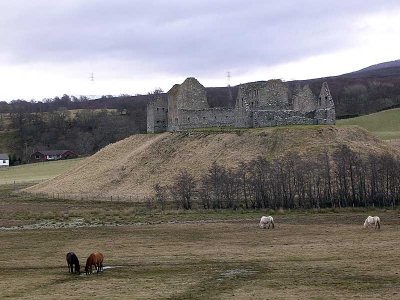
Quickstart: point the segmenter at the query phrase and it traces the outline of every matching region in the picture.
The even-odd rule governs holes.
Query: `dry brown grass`
[[[392,154],[396,151],[389,145],[366,131],[357,127],[313,126],[291,126],[285,127],[216,132],[212,131],[193,131],[195,132],[135,135],[106,147],[84,161],[77,167],[53,179],[28,189],[29,192],[50,194],[59,193],[65,198],[79,198],[83,196],[108,198],[117,196],[136,201],[152,194],[154,184],[168,185],[172,182],[174,176],[178,174],[180,170],[186,169],[196,177],[206,173],[212,162],[216,161],[227,167],[235,167],[241,162],[249,161],[259,156],[271,158],[293,151],[304,157],[309,157],[327,149],[332,152],[341,145],[347,145],[356,151],[364,155],[380,153],[388,153]]]
[[[0,298],[38,299],[85,298],[92,296],[104,299],[280,299],[326,299],[373,298],[398,299],[400,280],[399,270],[400,258],[398,254],[400,224],[397,212],[379,211],[382,221],[382,230],[363,230],[361,226],[366,215],[377,212],[309,214],[305,215],[294,213],[274,216],[278,227],[274,230],[259,229],[256,214],[249,220],[240,220],[242,214],[236,214],[236,222],[185,223],[68,229],[0,231]],[[105,254],[105,266],[115,266],[98,275],[80,276],[68,274],[64,255],[69,251],[75,251],[83,264],[88,254],[97,250]]]
[[[400,139],[392,139],[394,140],[387,141],[391,146],[399,150],[400,152]]]

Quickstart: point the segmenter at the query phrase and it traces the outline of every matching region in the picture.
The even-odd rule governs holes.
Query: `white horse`
[[[260,222],[259,226],[261,227],[259,228],[264,228],[265,230],[266,226],[267,224],[268,226],[268,230],[272,224],[272,229],[273,229],[275,225],[274,226],[274,221],[272,216],[262,216]]]
[[[364,223],[363,227],[366,228],[370,226],[374,226],[375,228],[376,229],[380,229],[380,218],[377,216],[371,217],[373,216],[368,216]]]

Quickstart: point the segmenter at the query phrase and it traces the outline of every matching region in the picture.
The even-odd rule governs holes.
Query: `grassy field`
[[[14,193],[12,187],[2,185],[0,196],[0,298],[36,299],[85,298],[93,296],[102,299],[324,299],[374,298],[398,299],[400,282],[399,267],[400,263],[398,234],[400,229],[399,212],[391,210],[353,210],[313,212],[275,212],[276,230],[258,229],[259,217],[267,212],[258,211],[240,212],[229,211],[165,212],[149,210],[132,203],[119,203],[95,202],[35,198],[26,194]],[[102,251],[105,257],[103,273],[87,276],[69,275],[64,254],[74,250],[83,265],[87,256],[93,251]],[[382,220],[382,230],[364,230],[361,225],[368,214],[378,214]]]
[[[400,139],[400,108],[395,108],[397,109],[393,109],[358,117],[349,119],[337,120],[337,125],[342,126],[357,125],[366,129],[374,133],[383,139],[386,140]]]
[[[37,182],[52,178],[66,171],[74,166],[85,158],[78,158],[76,159],[63,160],[46,162],[16,166],[5,168],[0,168],[0,185],[13,183],[15,181],[16,183],[31,182]]]

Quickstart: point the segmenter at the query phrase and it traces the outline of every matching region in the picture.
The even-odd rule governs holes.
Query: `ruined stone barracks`
[[[319,96],[314,94],[308,85],[300,86],[300,84],[291,85],[280,80],[274,80],[246,83],[235,87],[215,88],[205,88],[196,78],[188,78],[181,84],[176,84],[168,91],[167,95],[155,95],[147,107],[147,132],[154,133],[169,131],[179,131],[196,128],[217,127],[225,127],[248,128],[288,125],[302,125],[335,124],[335,107],[327,82],[323,82]],[[222,108],[218,103],[225,103]],[[226,106],[227,102],[231,106]]]

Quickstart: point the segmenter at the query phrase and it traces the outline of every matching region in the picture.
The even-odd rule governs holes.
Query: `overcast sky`
[[[302,1],[232,0],[198,1],[184,0],[147,1],[122,0],[0,0],[0,100],[23,99],[41,99],[64,94],[79,95],[111,95],[145,93],[160,87],[166,91],[175,83],[181,83],[186,77],[195,76],[204,86],[225,86],[227,82],[227,71],[231,73],[231,85],[252,81],[279,78],[286,80],[314,78],[340,74],[360,69],[376,63],[400,59],[400,0],[354,0],[332,1],[308,0]],[[89,80],[93,71],[94,81]]]

